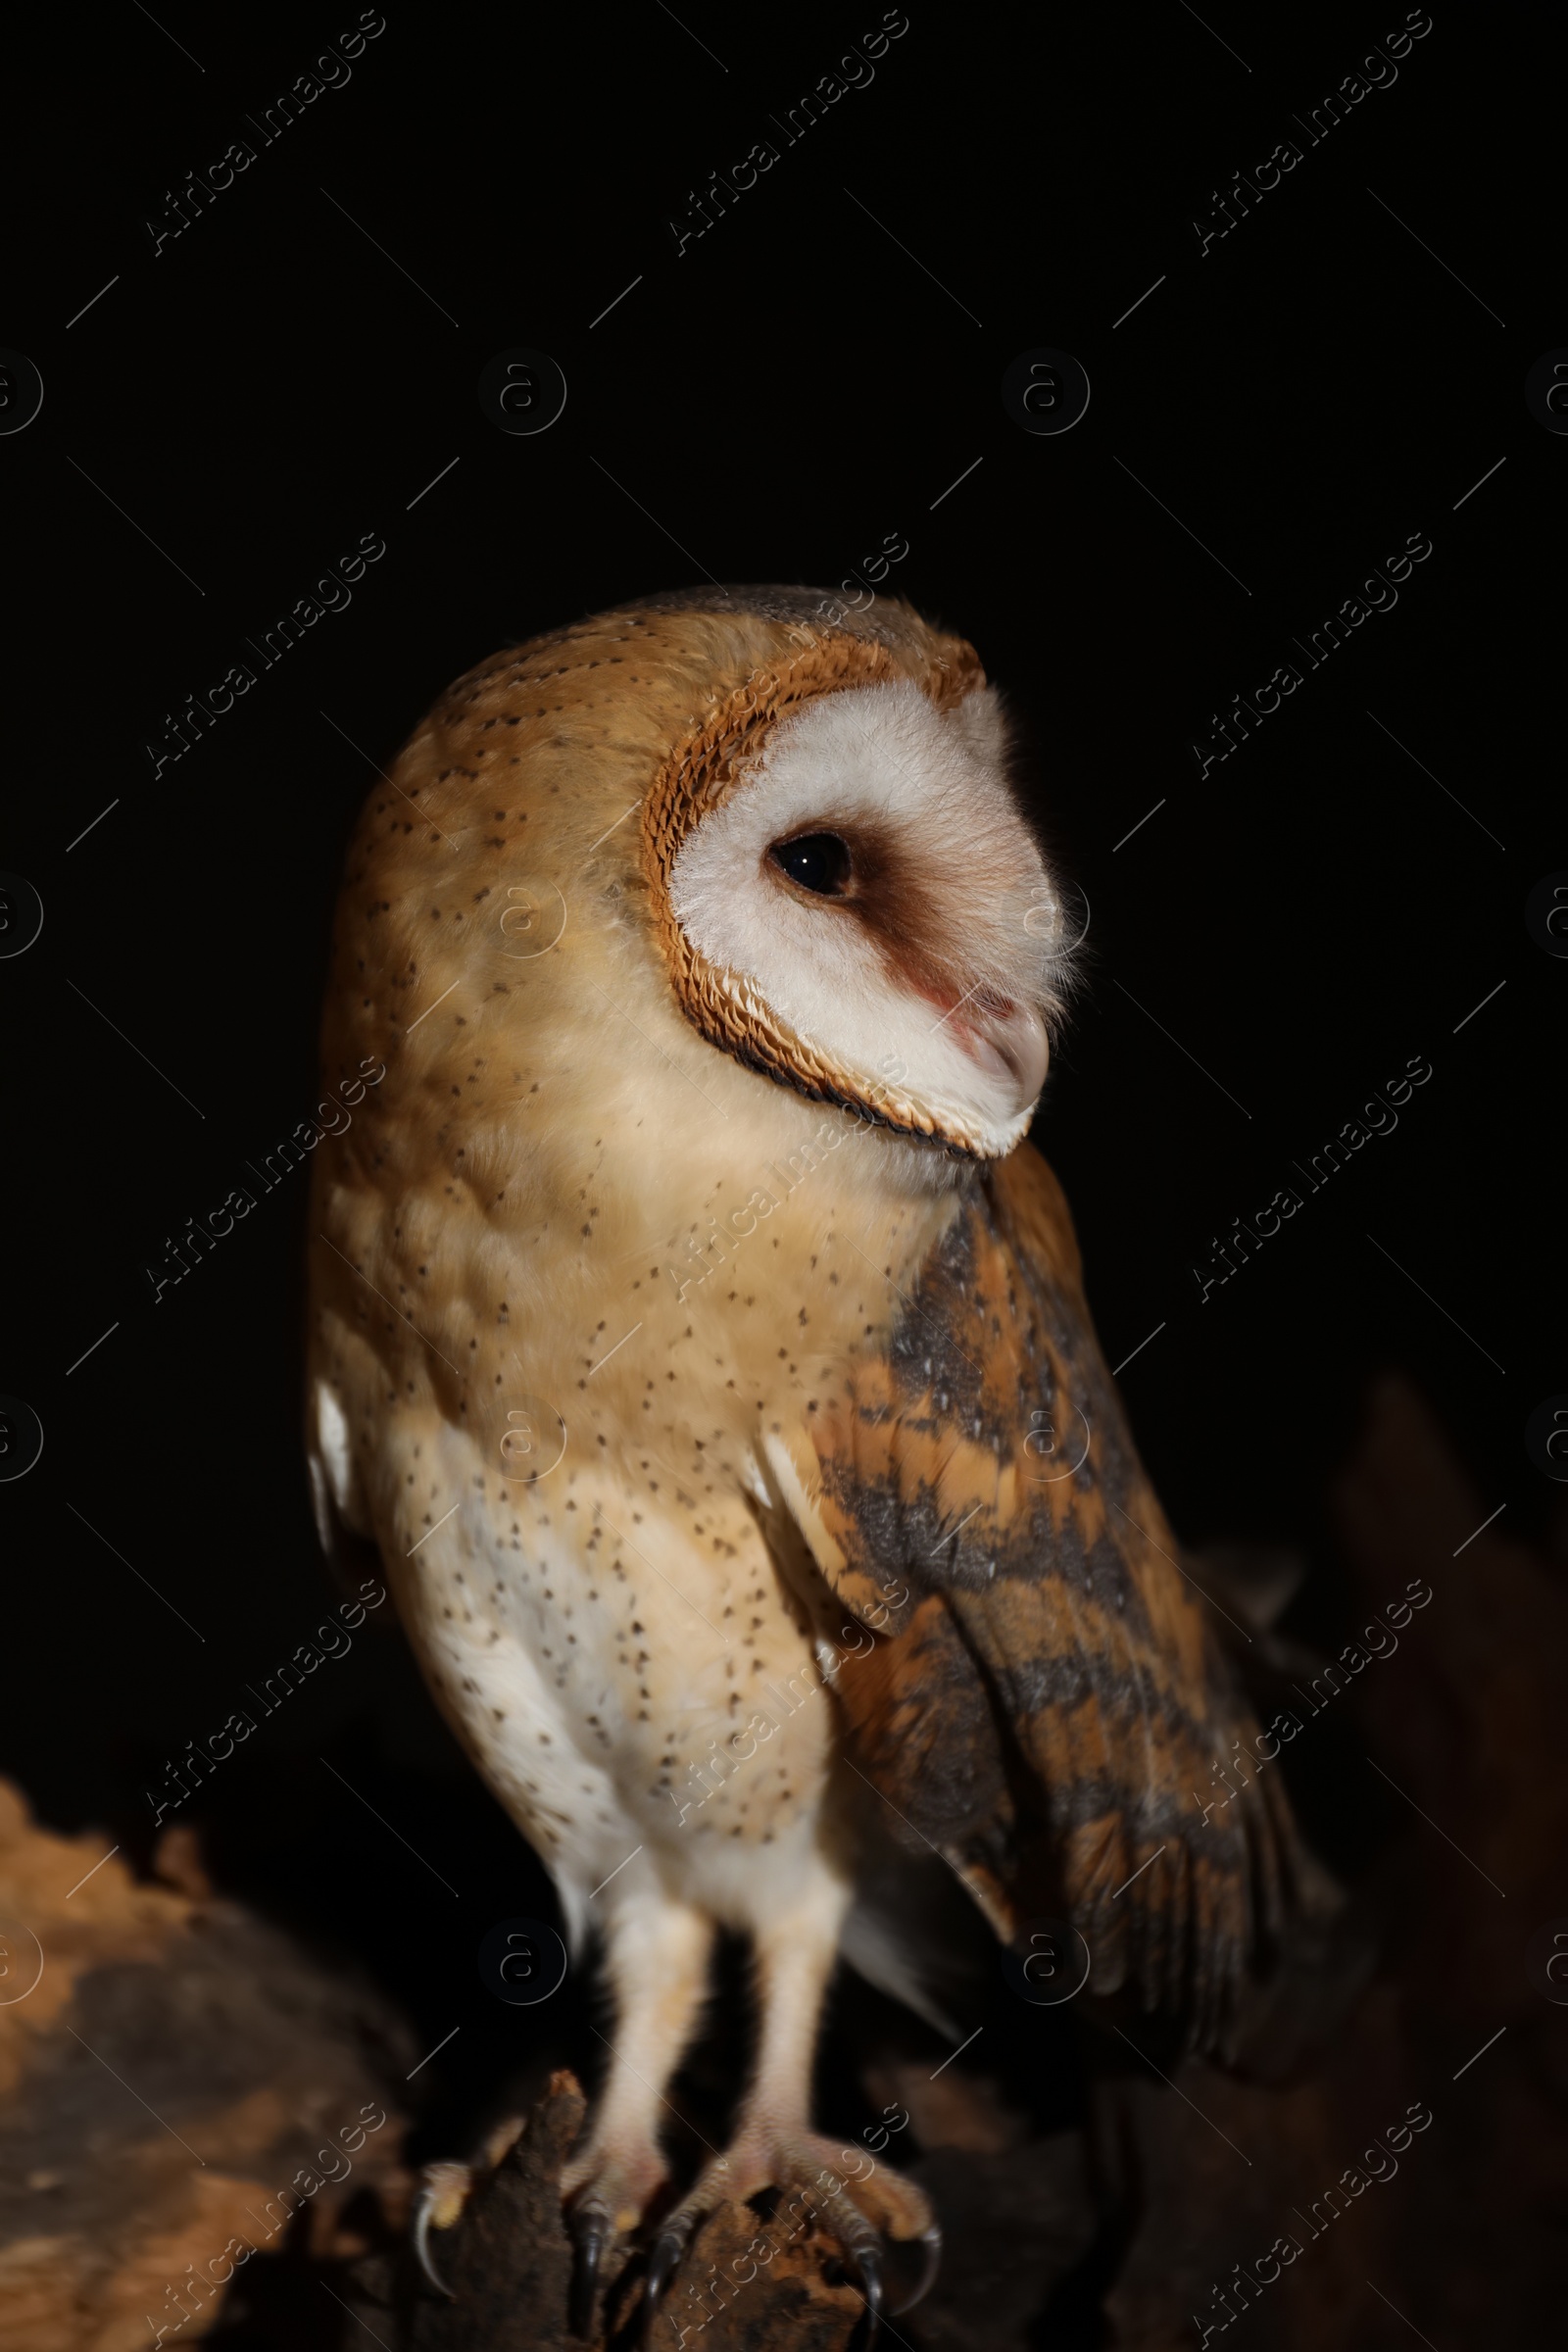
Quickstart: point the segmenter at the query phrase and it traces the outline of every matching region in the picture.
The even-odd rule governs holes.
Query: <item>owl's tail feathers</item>
[[[906,2006],[944,2036],[957,2041],[962,2032],[922,1974],[908,1943],[906,1927],[890,1912],[869,1902],[858,1901],[848,1917],[841,1939],[841,1955],[868,1984]]]
[[[945,1855],[912,1853],[888,1833],[879,1817],[881,1800],[868,1790],[858,1824],[859,1845],[855,1897],[840,1938],[840,1954],[868,1984],[906,2006],[950,2041],[958,2041],[974,2023],[982,2001],[986,1977],[996,1967],[996,1942],[990,1929]]]

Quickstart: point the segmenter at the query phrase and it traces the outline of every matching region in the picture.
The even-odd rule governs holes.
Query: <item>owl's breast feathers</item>
[[[858,1361],[811,1423],[819,1473],[820,1558],[840,1597],[885,1635],[836,1678],[852,1756],[913,1834],[949,1856],[1004,1937],[1047,1916],[1070,1916],[1092,1951],[1092,1990],[1137,1985],[1146,2003],[1186,2012],[1203,2042],[1219,2033],[1246,1967],[1279,1933],[1292,1902],[1298,1854],[1288,1808],[1263,1774],[1235,1805],[1202,1807],[1237,1735],[1251,1729],[1134,1447],[1090,1322],[1066,1202],[1048,1166],[1026,1146],[987,1173],[923,1268],[915,1294],[884,1349]],[[886,1595],[906,1592],[890,1618]]]

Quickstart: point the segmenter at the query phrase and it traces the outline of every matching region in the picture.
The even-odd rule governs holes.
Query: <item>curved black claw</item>
[[[697,2216],[674,2214],[666,2222],[653,2247],[644,2285],[642,2343],[645,2352],[653,2345],[653,2328],[664,2296],[695,2230]]]
[[[884,2259],[881,2243],[873,2236],[869,2240],[843,2247],[843,2258],[846,2269],[863,2296],[866,2309],[866,2325],[861,2352],[872,2352],[880,2337],[886,2301]]]
[[[921,2302],[929,2292],[939,2273],[943,2250],[943,2238],[940,2226],[934,2222],[917,2239],[922,2255],[921,2273],[912,2292],[893,2308],[893,2317],[902,2316]]]
[[[592,2341],[594,2306],[603,2255],[615,2236],[614,2218],[604,2203],[589,2200],[578,2203],[570,2213],[569,2228],[576,2253],[570,2302],[569,2325],[571,2332],[583,2341]]]
[[[429,2248],[429,2234],[432,2213],[440,2192],[437,2184],[427,2181],[420,2189],[415,2208],[412,2230],[412,2241],[418,2266],[432,2285],[448,2300],[457,2300],[454,2292],[436,2272]]]

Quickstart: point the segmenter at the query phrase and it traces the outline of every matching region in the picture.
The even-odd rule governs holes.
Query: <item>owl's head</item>
[[[1007,1152],[1025,1132],[1047,1072],[1051,1025],[1061,1008],[1070,960],[1061,899],[1013,788],[1006,718],[970,649],[903,613],[891,641],[868,632],[796,630],[794,646],[728,696],[667,761],[644,804],[644,850],[659,933],[682,1010],[710,1041],[777,1082],[960,1156],[986,1158]]]
[[[746,1126],[748,1097],[776,1149],[797,1124],[768,1082],[874,1124],[897,1149],[862,1156],[866,1174],[920,1193],[945,1188],[960,1161],[1002,1156],[1023,1137],[1046,1072],[1048,1032],[1066,992],[1070,925],[1011,780],[1005,719],[972,648],[890,598],[824,622],[816,591],[743,588],[650,597],[502,651],[448,689],[369,797],[349,853],[323,1049],[329,1070],[347,1073],[372,1052],[395,1073],[385,1103],[423,1090],[442,1109],[443,1182],[495,1180],[495,1197],[545,1199],[556,1180],[570,1194],[598,1159],[607,1127],[631,1140],[626,1182],[641,1185],[655,1067],[712,1103],[741,1157],[761,1140]],[[364,1119],[366,1147],[390,1153],[399,1141]],[[733,1059],[723,1086],[704,1066],[714,1047]],[[663,1162],[686,1182],[679,1149]]]

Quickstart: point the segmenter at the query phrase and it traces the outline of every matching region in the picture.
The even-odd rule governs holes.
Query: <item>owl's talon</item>
[[[921,2273],[912,2292],[893,2308],[893,2317],[902,2316],[919,2304],[929,2292],[939,2273],[943,2250],[943,2237],[940,2226],[934,2222],[919,2235],[917,2242],[923,2252]]]
[[[653,2328],[665,2294],[694,2233],[699,2216],[694,2212],[676,2212],[666,2221],[655,2242],[650,2258],[644,2287],[641,2342],[645,2352],[653,2345]]]
[[[461,2214],[472,2184],[472,2175],[467,2167],[454,2162],[441,2162],[425,2166],[414,2212],[411,2235],[416,2258],[426,2278],[447,2300],[458,2299],[437,2272],[429,2248],[429,2229],[450,2229]]]
[[[862,2352],[871,2352],[880,2338],[886,2300],[884,2259],[881,2243],[873,2237],[870,2241],[845,2247],[843,2259],[847,2274],[862,2294],[866,2309],[866,2328],[862,2342]]]
[[[571,2292],[568,2325],[572,2333],[583,2341],[592,2341],[595,2299],[604,2253],[616,2235],[614,2217],[608,2206],[597,2198],[581,2201],[571,2209],[568,2225],[576,2255]]]

